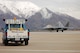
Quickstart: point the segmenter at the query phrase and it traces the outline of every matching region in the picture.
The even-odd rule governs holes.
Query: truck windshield
[[[20,24],[10,24],[10,28],[20,28]]]
[[[26,24],[10,24],[10,30],[20,30],[21,26],[22,27],[24,31],[25,30],[27,29],[25,25]],[[5,29],[6,32],[8,28],[9,30],[9,24],[6,24]]]

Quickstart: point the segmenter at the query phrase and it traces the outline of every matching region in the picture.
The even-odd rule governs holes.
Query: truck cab
[[[13,42],[18,43],[18,42],[23,43],[25,42],[25,45],[28,45],[29,37],[30,30],[28,29],[27,28],[25,24],[26,20],[24,19],[5,19],[5,25],[3,35],[3,39],[2,37],[3,43],[4,45],[8,45],[9,42]]]

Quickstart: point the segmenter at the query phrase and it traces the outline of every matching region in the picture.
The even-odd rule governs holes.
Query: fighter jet
[[[58,31],[62,31],[63,32],[65,30],[67,30],[71,28],[70,26],[69,28],[69,22],[66,22],[68,23],[64,26],[60,21],[56,24],[56,26],[47,25],[47,26],[43,28],[46,30],[52,31],[55,30],[58,32]]]

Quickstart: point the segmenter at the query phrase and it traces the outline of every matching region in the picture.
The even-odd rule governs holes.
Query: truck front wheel
[[[7,40],[3,40],[3,43],[6,47],[8,45],[8,41]]]
[[[23,41],[21,41],[21,44],[23,44]]]
[[[28,45],[28,41],[29,40],[25,41],[25,45]]]

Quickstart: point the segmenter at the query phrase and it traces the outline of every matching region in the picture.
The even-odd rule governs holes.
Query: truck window
[[[5,27],[5,29],[8,29],[8,24],[6,24]]]
[[[23,24],[22,23],[22,27],[25,31],[27,29],[25,25]]]
[[[20,28],[20,24],[10,24],[10,28]]]
[[[8,24],[6,24],[4,30],[6,32],[7,32],[8,26]]]

